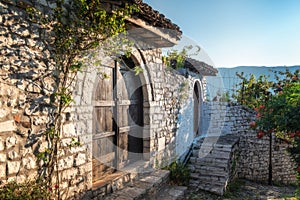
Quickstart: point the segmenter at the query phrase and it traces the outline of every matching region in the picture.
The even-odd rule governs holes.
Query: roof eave
[[[156,27],[148,24],[144,21],[138,18],[134,17],[127,18],[128,23],[129,22],[133,25],[128,31],[128,36],[132,38],[137,41],[142,41],[154,47],[158,48],[171,47],[177,44],[181,37],[175,30],[168,30],[170,29]]]

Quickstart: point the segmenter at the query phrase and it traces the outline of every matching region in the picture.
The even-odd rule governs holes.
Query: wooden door
[[[139,77],[134,74],[132,63],[125,60],[125,62],[115,62],[114,66],[103,69],[94,96],[94,122],[93,145],[93,181],[96,181],[113,172],[124,167],[129,163],[141,158],[143,149],[142,130],[143,123],[142,96],[142,89]]]

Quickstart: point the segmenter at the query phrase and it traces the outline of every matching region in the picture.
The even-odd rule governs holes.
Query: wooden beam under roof
[[[136,18],[127,18],[127,21],[131,23],[131,27],[129,24],[128,36],[134,40],[138,42],[140,41],[145,43],[155,48],[171,47],[178,43],[179,38],[177,32],[174,30],[167,29],[163,28],[160,28],[149,25],[144,21],[140,19]]]

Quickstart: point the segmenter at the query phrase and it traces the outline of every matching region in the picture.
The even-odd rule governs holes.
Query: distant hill
[[[254,74],[257,78],[261,75],[266,75],[270,81],[275,81],[274,73],[272,72],[277,71],[281,71],[285,72],[287,69],[292,72],[294,72],[298,69],[300,69],[300,65],[296,65],[298,66],[285,66],[267,67],[261,66],[263,67],[251,66],[240,66],[232,68],[217,68],[219,72],[217,77],[207,77],[208,94],[209,98],[209,99],[213,99],[217,94],[217,93],[221,94],[226,92],[228,91],[231,95],[234,90],[236,90],[236,86],[240,81],[240,80],[236,75],[236,73],[240,73],[244,72],[244,76],[248,77],[252,74]]]

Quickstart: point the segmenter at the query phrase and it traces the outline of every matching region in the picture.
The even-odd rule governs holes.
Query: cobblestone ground
[[[186,195],[185,200],[299,200],[295,196],[295,190],[298,188],[291,186],[271,186],[248,181],[244,180],[239,180],[231,185],[231,189],[222,197],[209,193],[203,191],[199,191],[195,192],[195,191],[188,190]]]

